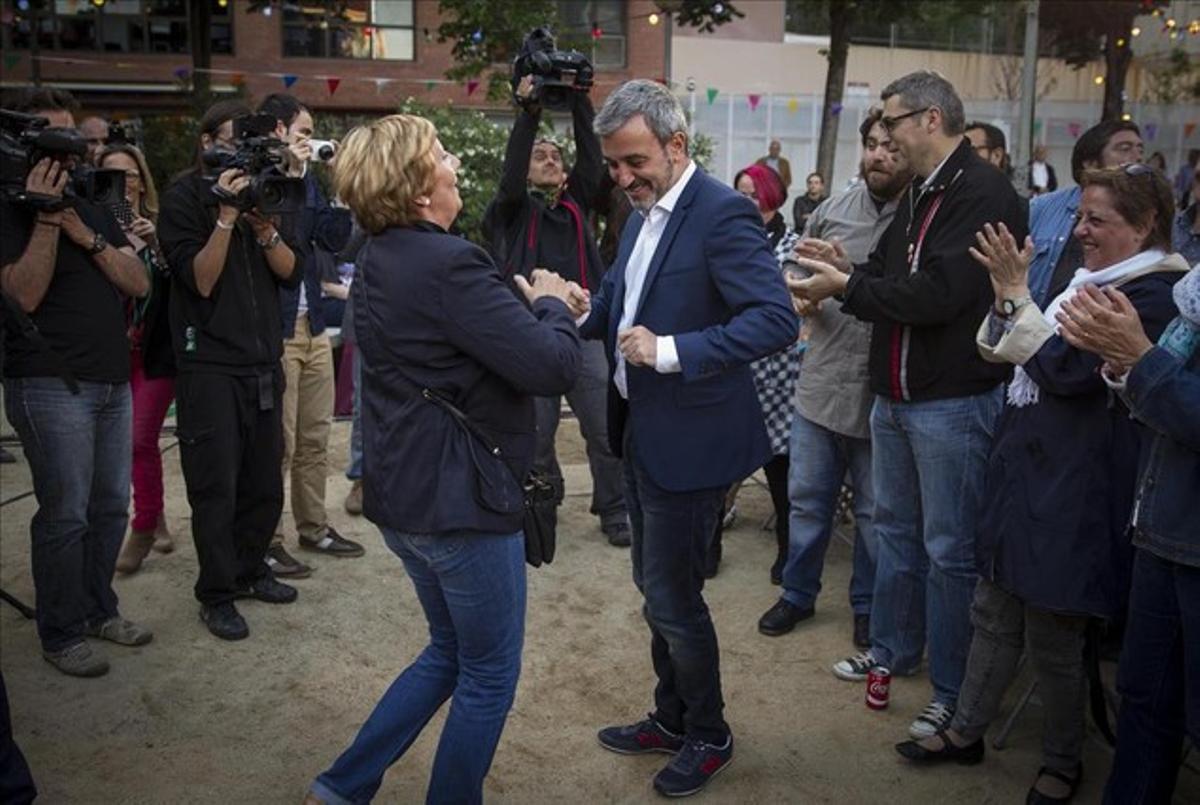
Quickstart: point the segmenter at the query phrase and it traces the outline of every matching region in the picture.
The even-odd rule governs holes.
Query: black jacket
[[[497,194],[485,212],[482,229],[490,253],[506,279],[517,273],[527,276],[534,267],[549,268],[593,291],[598,290],[604,270],[589,219],[604,171],[600,146],[593,129],[594,111],[586,93],[576,92],[572,94],[572,117],[576,147],[576,161],[557,204],[550,208],[541,194],[528,190],[527,181],[532,149],[538,132],[541,111],[523,108],[519,111],[507,145],[503,173]]]
[[[249,224],[239,218],[231,237],[225,266],[209,298],[201,296],[196,287],[193,262],[213,232],[217,216],[217,200],[210,190],[212,182],[192,173],[179,179],[167,192],[162,201],[158,234],[172,271],[173,286],[170,296],[171,333],[179,372],[202,371],[246,375],[260,374],[263,369],[277,367],[282,354],[282,330],[278,288],[297,286],[303,274],[303,253],[293,245],[284,225],[280,230],[295,254],[296,264],[288,280],[281,280],[271,270]]]
[[[336,253],[342,250],[351,234],[352,222],[349,210],[331,207],[321,191],[314,173],[310,170],[305,177],[306,203],[296,220],[295,243],[304,254],[304,271],[302,280],[306,295],[309,336],[323,333],[327,325],[322,310],[321,277],[313,257],[314,246],[329,252]],[[284,338],[293,338],[299,305],[300,292],[298,284],[281,287],[279,293]]]
[[[534,397],[564,394],[574,383],[579,361],[579,335],[566,305],[555,299],[540,299],[531,310],[518,300],[482,249],[431,224],[422,223],[389,229],[368,239],[360,254],[351,293],[357,342],[362,358],[362,421],[364,432],[364,510],[367,517],[381,527],[417,534],[474,533],[509,534],[522,528],[521,512],[497,512],[483,505],[478,472],[471,455],[478,447],[444,410],[420,396],[421,388],[431,389],[456,404],[500,450],[516,477],[524,478],[532,464],[535,438]]]
[[[873,325],[869,362],[871,389],[877,394],[899,401],[922,401],[977,395],[994,388],[1011,374],[1010,366],[985,362],[977,351],[974,334],[995,299],[986,269],[967,253],[984,224],[1003,222],[1021,244],[1027,234],[1027,208],[1004,175],[975,154],[965,137],[943,165],[932,187],[922,194],[923,178],[917,178],[901,200],[895,218],[866,262],[855,266],[844,294],[843,310]],[[909,272],[909,255],[931,210],[926,236],[916,256],[916,271]]]

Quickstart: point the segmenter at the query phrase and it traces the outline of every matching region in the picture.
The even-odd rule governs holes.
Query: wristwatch
[[[104,251],[109,245],[103,234],[99,232],[95,232],[93,242],[89,250],[89,256],[95,256]]]
[[[1003,318],[1010,318],[1018,312],[1019,310],[1032,302],[1031,297],[1026,296],[1016,298],[1000,300],[996,313]]]
[[[281,241],[281,237],[278,231],[274,231],[271,236],[264,240],[257,240],[258,245],[265,251],[269,251],[278,245]]]

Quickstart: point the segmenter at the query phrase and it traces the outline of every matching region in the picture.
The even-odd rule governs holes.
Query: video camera
[[[538,104],[547,109],[562,111],[570,109],[571,92],[588,89],[593,85],[594,71],[592,64],[584,55],[575,50],[563,51],[557,49],[552,32],[546,28],[536,28],[527,35],[513,64],[512,84],[514,91],[524,76],[533,75],[534,90],[528,99],[517,98],[518,103]]]
[[[30,206],[37,210],[51,212],[74,206],[80,199],[99,205],[111,205],[125,197],[125,176],[122,170],[95,168],[86,164],[87,142],[75,129],[50,127],[48,118],[0,109],[0,197],[7,201]],[[25,189],[28,175],[33,166],[46,157],[69,164],[68,172],[69,178],[61,197],[56,197],[30,193]]]
[[[307,198],[304,179],[288,177],[281,172],[279,166],[285,163],[285,143],[274,136],[277,121],[273,115],[261,113],[237,117],[232,120],[235,145],[232,150],[220,146],[203,151],[202,162],[212,173],[205,178],[216,180],[220,173],[233,168],[239,169],[252,178],[250,185],[233,199],[231,204],[243,211],[254,209],[264,215],[300,212]]]

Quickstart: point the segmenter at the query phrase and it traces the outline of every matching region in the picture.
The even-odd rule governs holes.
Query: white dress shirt
[[[625,268],[625,287],[622,316],[618,326],[618,333],[633,326],[649,267],[677,201],[696,170],[695,163],[690,161],[680,177],[665,195],[644,215],[645,219]],[[657,335],[655,370],[660,373],[673,373],[681,371],[674,337],[670,335]],[[625,358],[618,347],[615,351],[615,361],[614,382],[620,394],[628,400]]]

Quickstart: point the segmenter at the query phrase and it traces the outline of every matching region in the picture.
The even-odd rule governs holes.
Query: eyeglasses
[[[888,134],[891,134],[902,120],[924,113],[933,107],[926,107],[915,110],[893,117],[884,116],[880,118],[879,123]]]

